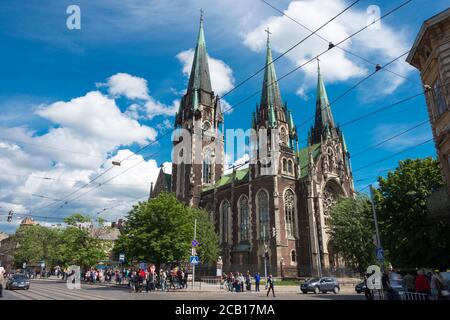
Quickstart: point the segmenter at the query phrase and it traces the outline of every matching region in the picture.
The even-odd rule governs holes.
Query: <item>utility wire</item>
[[[295,23],[310,32],[313,32],[310,28],[301,23],[297,20],[286,14],[281,10],[277,8],[270,3],[264,0],[260,0],[264,3]],[[335,45],[337,48],[348,54],[358,58],[363,61],[372,65],[377,66],[379,65],[349,50],[337,45]],[[383,68],[384,70],[404,79],[414,83],[417,84],[421,85],[421,84],[413,80],[412,80],[405,76],[386,68],[386,64]],[[319,34],[318,33],[314,33],[315,35],[327,43],[328,43],[332,42],[330,41]]]
[[[405,152],[406,152],[430,142],[433,141],[433,138],[432,138],[415,145],[395,153],[383,158],[358,168],[354,170],[353,169],[353,173],[361,170],[371,166],[389,159]]]

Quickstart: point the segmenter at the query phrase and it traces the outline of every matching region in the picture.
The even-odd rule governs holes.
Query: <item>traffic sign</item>
[[[190,256],[190,264],[191,264],[195,265],[199,263],[199,257],[197,256]]]
[[[191,243],[192,245],[192,247],[196,247],[200,244],[199,243],[198,241],[194,239]]]
[[[147,269],[147,263],[141,262],[140,265],[140,269],[145,270]]]
[[[384,252],[383,248],[380,247],[376,249],[376,257],[378,261],[383,261],[384,259]]]
[[[124,262],[125,260],[125,255],[124,254],[120,254],[119,256],[119,260],[120,262]]]

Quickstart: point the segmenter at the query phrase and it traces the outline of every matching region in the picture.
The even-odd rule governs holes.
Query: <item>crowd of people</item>
[[[99,283],[114,283],[117,285],[125,285],[129,286],[129,290],[136,293],[144,291],[149,292],[158,290],[165,291],[179,289],[183,289],[188,287],[188,272],[178,267],[171,269],[161,269],[158,273],[153,266],[145,269],[139,269],[129,268],[118,270],[120,269],[110,269],[106,270],[93,268],[88,270],[82,274],[82,280],[88,283],[94,284]]]
[[[436,300],[449,299],[450,294],[448,284],[441,274],[439,270],[429,271],[427,272],[423,269],[416,270],[415,272],[400,272],[390,268],[384,271],[381,278],[381,287],[382,285],[384,299],[389,300],[396,300],[401,299],[400,292],[411,293],[416,293],[421,295],[420,299],[427,299]],[[365,294],[367,299],[370,300],[374,299],[373,292],[367,288],[367,280],[370,275],[365,276],[366,287]]]
[[[252,283],[251,279],[252,277],[250,271],[248,271],[244,274],[240,272],[235,272],[234,275],[231,271],[226,275],[224,274],[222,279],[224,282],[228,291],[233,292],[238,292],[236,293],[247,291],[252,291],[251,287]],[[275,298],[273,278],[271,274],[267,279],[266,288],[268,290],[267,294],[268,296],[271,290],[273,295]],[[255,285],[255,292],[260,292],[260,284],[261,278],[260,273],[256,272],[253,276],[254,281]]]

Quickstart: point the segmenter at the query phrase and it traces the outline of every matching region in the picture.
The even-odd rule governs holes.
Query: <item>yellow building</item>
[[[447,187],[435,192],[428,200],[431,213],[440,216],[443,214],[450,217],[450,8],[430,18],[424,22],[417,36],[413,46],[406,60],[420,71],[421,79],[425,89],[427,106],[430,121],[436,148],[444,180],[446,183]]]

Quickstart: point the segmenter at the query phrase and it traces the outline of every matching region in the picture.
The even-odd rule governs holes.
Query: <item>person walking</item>
[[[259,290],[260,284],[260,276],[259,272],[257,273],[256,273],[254,277],[255,281],[255,292],[260,292],[260,288]]]
[[[246,289],[247,291],[251,291],[251,278],[250,271],[247,271],[247,273],[245,279],[246,285]]]
[[[386,294],[385,299],[388,300],[393,300],[394,298],[393,293],[393,289],[391,286],[390,282],[389,273],[385,270],[382,275],[382,277],[381,279],[383,292],[387,293]]]
[[[268,289],[267,294],[266,296],[268,297],[271,290],[272,290],[273,297],[275,297],[274,288],[274,281],[272,275],[269,275],[267,282]]]
[[[368,274],[364,274],[364,282],[365,288],[364,293],[367,300],[373,300],[372,290],[368,288],[368,279],[370,275]]]

